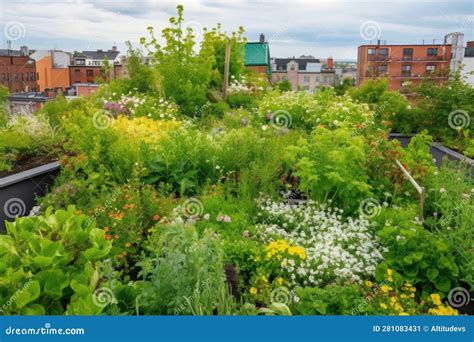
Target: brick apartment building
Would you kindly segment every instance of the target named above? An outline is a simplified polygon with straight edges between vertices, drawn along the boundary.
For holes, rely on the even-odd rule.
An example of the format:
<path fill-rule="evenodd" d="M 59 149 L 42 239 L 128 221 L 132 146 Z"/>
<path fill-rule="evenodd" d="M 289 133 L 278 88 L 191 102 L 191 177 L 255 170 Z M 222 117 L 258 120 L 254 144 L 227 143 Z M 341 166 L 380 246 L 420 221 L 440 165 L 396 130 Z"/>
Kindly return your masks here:
<path fill-rule="evenodd" d="M 29 92 L 37 92 L 37 76 L 35 60 L 29 57 L 28 47 L 21 47 L 21 50 L 0 49 L 0 83 L 9 89 L 10 93 Z"/>
<path fill-rule="evenodd" d="M 374 79 L 380 77 L 388 78 L 390 90 L 404 90 L 403 84 L 408 81 L 413 84 L 418 83 L 424 78 L 429 78 L 436 81 L 442 82 L 448 79 L 448 71 L 451 60 L 451 54 L 452 46 L 449 44 L 427 44 L 419 45 L 415 44 L 397 45 L 363 45 L 358 47 L 358 60 L 357 83 L 358 86 L 368 79 Z"/>
<path fill-rule="evenodd" d="M 122 67 L 120 63 L 119 53 L 115 46 L 110 50 L 84 51 L 74 56 L 72 64 L 69 67 L 69 71 L 70 83 L 71 85 L 79 83 L 83 84 L 86 83 L 96 83 L 97 78 L 101 78 L 105 80 L 114 79 L 121 75 L 121 71 Z M 110 65 L 110 69 L 108 73 L 104 73 L 103 66 L 103 62 L 106 58 Z"/>

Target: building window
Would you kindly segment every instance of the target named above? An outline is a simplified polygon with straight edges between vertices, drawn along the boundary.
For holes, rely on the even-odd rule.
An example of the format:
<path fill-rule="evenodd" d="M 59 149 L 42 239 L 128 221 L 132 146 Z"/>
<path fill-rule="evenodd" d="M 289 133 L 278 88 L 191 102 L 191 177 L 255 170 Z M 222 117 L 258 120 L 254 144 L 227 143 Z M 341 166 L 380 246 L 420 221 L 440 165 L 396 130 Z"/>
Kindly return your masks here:
<path fill-rule="evenodd" d="M 76 65 L 85 65 L 85 59 L 76 59 L 75 62 Z"/>
<path fill-rule="evenodd" d="M 434 72 L 435 72 L 436 68 L 436 65 L 426 65 L 426 73 L 430 74 Z"/>
<path fill-rule="evenodd" d="M 320 76 L 316 76 L 316 82 L 318 82 L 319 84 L 320 80 Z"/>
<path fill-rule="evenodd" d="M 384 64 L 380 65 L 378 67 L 378 72 L 381 74 L 386 74 L 388 71 L 388 65 Z"/>
<path fill-rule="evenodd" d="M 401 68 L 402 75 L 407 76 L 411 75 L 411 65 L 402 65 L 402 70 Z"/>
<path fill-rule="evenodd" d="M 375 55 L 376 50 L 374 49 L 376 48 L 368 48 L 368 55 Z"/>
<path fill-rule="evenodd" d="M 330 83 L 330 79 L 329 76 L 325 76 L 324 78 L 324 82 L 325 84 L 329 84 Z"/>
<path fill-rule="evenodd" d="M 91 69 L 87 69 L 87 76 L 89 77 L 93 76 L 93 70 Z"/>
<path fill-rule="evenodd" d="M 290 70 L 294 71 L 295 70 L 295 66 L 293 63 L 290 67 Z"/>
<path fill-rule="evenodd" d="M 75 69 L 75 74 L 80 74 L 81 70 L 79 69 Z"/>
<path fill-rule="evenodd" d="M 309 90 L 309 86 L 304 86 L 304 90 Z"/>
<path fill-rule="evenodd" d="M 388 48 L 380 48 L 379 51 L 379 55 L 386 56 L 388 56 Z"/>
<path fill-rule="evenodd" d="M 412 56 L 413 54 L 413 48 L 403 48 L 403 55 L 406 56 Z"/>
<path fill-rule="evenodd" d="M 309 81 L 310 77 L 306 75 L 304 77 L 304 81 L 305 83 L 309 83 Z"/>
<path fill-rule="evenodd" d="M 427 55 L 430 56 L 437 56 L 438 54 L 438 49 L 436 48 L 428 48 L 427 51 Z"/>

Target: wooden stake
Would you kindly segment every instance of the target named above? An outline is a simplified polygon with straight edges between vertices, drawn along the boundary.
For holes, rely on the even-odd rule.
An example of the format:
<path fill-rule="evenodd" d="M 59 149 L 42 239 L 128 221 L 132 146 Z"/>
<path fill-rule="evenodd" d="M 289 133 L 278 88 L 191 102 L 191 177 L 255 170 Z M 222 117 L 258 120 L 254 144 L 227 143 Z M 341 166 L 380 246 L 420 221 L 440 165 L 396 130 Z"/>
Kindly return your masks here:
<path fill-rule="evenodd" d="M 223 100 L 226 101 L 227 95 L 228 82 L 229 74 L 230 54 L 231 45 L 229 40 L 226 45 L 225 56 L 224 74 L 223 93 Z"/>
<path fill-rule="evenodd" d="M 398 160 L 395 160 L 397 164 L 405 176 L 411 183 L 415 188 L 419 194 L 420 195 L 419 202 L 419 219 L 422 223 L 424 220 L 424 205 L 425 189 L 418 184 L 410 174 L 403 166 Z"/>

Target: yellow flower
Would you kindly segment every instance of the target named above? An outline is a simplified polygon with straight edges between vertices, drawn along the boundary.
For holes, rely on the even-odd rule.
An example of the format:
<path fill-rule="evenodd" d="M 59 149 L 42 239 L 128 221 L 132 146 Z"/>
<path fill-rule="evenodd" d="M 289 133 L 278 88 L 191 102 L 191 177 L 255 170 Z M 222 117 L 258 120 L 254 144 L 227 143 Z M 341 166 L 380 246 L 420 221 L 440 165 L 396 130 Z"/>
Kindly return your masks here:
<path fill-rule="evenodd" d="M 400 295 L 400 298 L 405 299 L 407 298 L 407 295 L 403 293 Z"/>
<path fill-rule="evenodd" d="M 393 282 L 393 277 L 392 276 L 388 276 L 387 279 L 389 282 Z"/>
<path fill-rule="evenodd" d="M 368 281 L 365 281 L 366 286 L 370 288 L 374 287 L 373 286 L 373 283 L 372 282 L 367 280 Z"/>
<path fill-rule="evenodd" d="M 432 302 L 436 305 L 441 305 L 441 300 L 439 294 L 432 294 L 430 295 Z"/>
<path fill-rule="evenodd" d="M 283 278 L 282 277 L 278 277 L 277 279 L 277 283 L 280 285 L 282 285 L 283 281 Z"/>
<path fill-rule="evenodd" d="M 387 276 L 390 276 L 388 277 L 392 276 L 393 272 L 393 270 L 389 268 L 387 270 Z"/>
<path fill-rule="evenodd" d="M 402 316 L 409 316 L 409 314 L 405 312 L 400 312 L 399 315 Z"/>
<path fill-rule="evenodd" d="M 387 293 L 393 289 L 391 287 L 386 285 L 383 285 L 379 288 L 381 289 L 383 293 Z"/>
<path fill-rule="evenodd" d="M 397 311 L 403 311 L 403 307 L 398 303 L 397 302 L 394 306 L 394 309 Z"/>
<path fill-rule="evenodd" d="M 257 295 L 258 291 L 257 288 L 253 287 L 251 287 L 249 291 L 251 293 L 249 294 L 256 295 Z"/>
<path fill-rule="evenodd" d="M 380 303 L 380 307 L 383 309 L 387 309 L 387 305 L 383 303 Z"/>

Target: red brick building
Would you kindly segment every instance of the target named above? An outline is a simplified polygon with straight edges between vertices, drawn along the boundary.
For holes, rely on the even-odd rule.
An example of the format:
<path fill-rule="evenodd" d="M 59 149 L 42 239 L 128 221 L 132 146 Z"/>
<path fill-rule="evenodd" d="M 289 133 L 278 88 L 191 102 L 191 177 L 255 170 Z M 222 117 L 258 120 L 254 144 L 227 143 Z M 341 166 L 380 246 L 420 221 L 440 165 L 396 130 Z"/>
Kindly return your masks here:
<path fill-rule="evenodd" d="M 37 73 L 35 60 L 29 57 L 27 48 L 23 47 L 21 51 L 16 50 L 0 49 L 0 83 L 9 89 L 10 93 L 29 92 L 37 92 Z"/>
<path fill-rule="evenodd" d="M 85 83 L 96 83 L 97 79 L 100 78 L 106 80 L 114 79 L 121 75 L 121 65 L 119 56 L 119 52 L 114 45 L 111 50 L 84 51 L 74 56 L 73 62 L 69 67 L 70 84 Z M 103 64 L 106 59 L 109 64 L 108 72 L 106 72 Z"/>
<path fill-rule="evenodd" d="M 358 60 L 357 85 L 363 84 L 364 80 L 382 77 L 388 78 L 390 90 L 403 90 L 403 84 L 408 81 L 411 83 L 419 83 L 424 78 L 429 78 L 436 81 L 442 82 L 448 80 L 448 70 L 451 59 L 451 45 L 433 44 L 428 44 L 424 45 L 363 45 L 358 47 Z"/>

